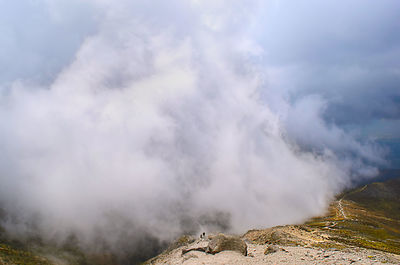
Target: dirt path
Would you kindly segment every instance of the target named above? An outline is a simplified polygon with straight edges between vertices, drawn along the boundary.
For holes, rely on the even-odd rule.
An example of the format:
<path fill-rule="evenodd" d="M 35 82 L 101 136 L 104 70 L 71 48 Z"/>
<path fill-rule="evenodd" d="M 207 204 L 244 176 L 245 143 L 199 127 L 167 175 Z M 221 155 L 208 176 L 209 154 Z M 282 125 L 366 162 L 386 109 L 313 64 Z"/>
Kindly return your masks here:
<path fill-rule="evenodd" d="M 347 219 L 347 217 L 343 209 L 342 200 L 341 198 L 338 202 L 338 208 L 341 215 L 344 219 Z"/>

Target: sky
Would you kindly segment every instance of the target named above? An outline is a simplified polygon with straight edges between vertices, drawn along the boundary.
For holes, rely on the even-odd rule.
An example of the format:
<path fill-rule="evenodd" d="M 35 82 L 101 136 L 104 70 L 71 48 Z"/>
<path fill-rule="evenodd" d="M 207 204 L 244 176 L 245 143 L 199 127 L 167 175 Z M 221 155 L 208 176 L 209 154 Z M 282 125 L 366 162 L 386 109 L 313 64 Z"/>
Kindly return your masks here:
<path fill-rule="evenodd" d="M 317 94 L 329 102 L 324 116 L 326 120 L 342 126 L 365 128 L 371 128 L 369 135 L 379 136 L 383 134 L 395 137 L 399 135 L 398 127 L 399 111 L 399 62 L 399 38 L 398 33 L 400 25 L 397 15 L 399 4 L 395 1 L 354 1 L 344 4 L 333 1 L 304 1 L 300 3 L 288 3 L 284 1 L 276 1 L 274 6 L 265 20 L 264 25 L 274 25 L 261 32 L 263 46 L 267 51 L 266 60 L 269 67 L 276 68 L 283 73 L 288 80 L 286 86 L 293 87 L 296 92 L 292 96 L 294 100 L 307 94 Z M 384 126 L 377 125 L 372 129 L 377 122 L 388 125 Z"/>
<path fill-rule="evenodd" d="M 396 0 L 315 1 L 253 0 L 182 1 L 38 0 L 0 1 L 0 153 L 0 203 L 9 215 L 1 222 L 13 236 L 39 233 L 48 240 L 63 240 L 71 233 L 77 233 L 82 246 L 92 245 L 100 237 L 115 251 L 128 242 L 140 242 L 140 238 L 150 236 L 159 240 L 170 240 L 181 233 L 222 230 L 240 233 L 252 228 L 300 222 L 314 215 L 323 213 L 334 195 L 358 182 L 376 177 L 381 167 L 391 167 L 390 145 L 379 144 L 379 139 L 398 141 L 400 129 L 400 2 Z"/>
<path fill-rule="evenodd" d="M 228 4 L 221 0 L 213 4 L 204 4 L 204 12 L 210 12 L 205 16 L 212 16 L 225 9 L 232 8 L 232 17 L 227 18 L 232 25 L 221 34 L 229 34 L 240 29 L 254 44 L 253 59 L 264 68 L 269 91 L 280 94 L 292 103 L 311 95 L 316 95 L 326 102 L 327 108 L 323 114 L 326 121 L 365 136 L 386 137 L 396 138 L 399 134 L 399 38 L 397 33 L 400 27 L 397 15 L 399 5 L 395 0 L 378 2 L 358 0 L 343 4 L 332 1 L 321 2 L 309 0 L 297 3 L 291 3 L 287 1 L 250 1 L 241 12 L 254 12 L 247 18 L 240 18 L 248 14 L 233 13 L 241 3 Z M 0 82 L 5 89 L 17 80 L 47 85 L 55 79 L 58 73 L 70 63 L 86 38 L 94 35 L 104 21 L 105 9 L 113 5 L 105 1 L 37 1 L 1 2 L 2 60 Z M 189 4 L 182 8 L 179 4 L 147 3 L 135 1 L 131 5 L 133 18 L 135 10 L 148 8 L 147 14 L 139 14 L 157 23 L 190 36 L 190 30 L 197 25 L 190 18 Z M 248 21 L 241 25 L 235 25 L 243 19 Z M 216 25 L 223 22 L 209 20 Z M 173 16 L 173 21 L 168 20 L 168 16 Z M 153 25 L 161 30 L 162 25 Z M 218 14 L 218 19 L 222 21 L 223 17 Z"/>

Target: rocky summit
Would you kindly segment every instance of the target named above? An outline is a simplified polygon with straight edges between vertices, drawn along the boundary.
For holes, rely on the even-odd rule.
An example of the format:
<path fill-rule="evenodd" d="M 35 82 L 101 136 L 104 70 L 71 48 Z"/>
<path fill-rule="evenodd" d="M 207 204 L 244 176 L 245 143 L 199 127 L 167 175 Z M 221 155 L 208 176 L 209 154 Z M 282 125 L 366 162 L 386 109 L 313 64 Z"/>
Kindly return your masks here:
<path fill-rule="evenodd" d="M 389 180 L 367 184 L 339 195 L 335 201 L 331 204 L 326 215 L 313 218 L 303 224 L 280 226 L 257 230 L 251 230 L 239 237 L 224 235 L 212 235 L 199 239 L 185 237 L 185 243 L 174 249 L 169 250 L 146 262 L 146 264 L 317 264 L 321 263 L 328 264 L 400 264 L 400 177 Z M 246 254 L 242 249 L 240 241 L 246 245 Z M 219 251 L 209 251 L 214 248 Z"/>

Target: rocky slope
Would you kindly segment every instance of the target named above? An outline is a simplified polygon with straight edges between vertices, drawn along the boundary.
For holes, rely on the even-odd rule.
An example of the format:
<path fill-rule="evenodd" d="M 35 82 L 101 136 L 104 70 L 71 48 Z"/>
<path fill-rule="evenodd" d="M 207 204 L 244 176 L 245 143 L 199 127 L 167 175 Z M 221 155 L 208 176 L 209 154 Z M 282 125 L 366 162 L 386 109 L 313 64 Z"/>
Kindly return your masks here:
<path fill-rule="evenodd" d="M 233 251 L 223 251 L 214 255 L 195 250 L 208 244 L 208 239 L 195 240 L 185 237 L 174 249 L 170 249 L 162 254 L 148 261 L 147 264 L 293 264 L 317 264 L 321 263 L 332 264 L 400 264 L 400 177 L 382 182 L 368 184 L 340 195 L 337 200 L 332 203 L 327 214 L 323 216 L 313 218 L 304 224 L 296 225 L 282 226 L 259 230 L 250 230 L 241 237 L 247 244 L 249 254 L 245 256 Z M 192 251 L 185 251 L 192 248 Z"/>
<path fill-rule="evenodd" d="M 322 264 L 320 263 L 329 264 L 400 264 L 400 256 L 379 251 L 361 248 L 347 248 L 339 250 L 334 248 L 326 249 L 311 247 L 274 245 L 268 244 L 260 244 L 249 241 L 247 245 L 248 256 L 245 256 L 235 251 L 224 251 L 214 254 L 214 255 L 195 250 L 184 253 L 181 251 L 190 248 L 196 248 L 206 245 L 207 240 L 197 240 L 185 246 L 180 247 L 158 256 L 145 263 L 146 264 L 239 264 Z"/>

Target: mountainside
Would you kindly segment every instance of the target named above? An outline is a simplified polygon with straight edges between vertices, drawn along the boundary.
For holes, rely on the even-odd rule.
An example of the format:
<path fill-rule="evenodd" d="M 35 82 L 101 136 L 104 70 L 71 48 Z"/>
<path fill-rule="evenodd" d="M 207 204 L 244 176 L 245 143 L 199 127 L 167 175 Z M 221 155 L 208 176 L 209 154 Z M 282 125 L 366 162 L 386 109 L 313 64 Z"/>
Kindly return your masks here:
<path fill-rule="evenodd" d="M 208 254 L 205 250 L 212 236 L 208 238 L 196 239 L 186 235 L 172 245 L 162 254 L 148 261 L 149 264 L 200 264 L 204 263 L 237 264 L 283 263 L 307 264 L 312 261 L 322 261 L 333 264 L 338 262 L 342 264 L 366 264 L 387 263 L 400 264 L 400 178 L 392 178 L 400 175 L 398 171 L 385 172 L 391 177 L 383 181 L 367 184 L 339 195 L 329 208 L 328 212 L 323 216 L 313 218 L 303 224 L 290 225 L 250 231 L 240 237 L 248 245 L 248 256 L 244 257 L 237 253 L 230 251 L 225 251 L 214 255 Z M 118 264 L 112 254 L 87 254 L 72 244 L 61 247 L 50 246 L 43 244 L 39 240 L 28 243 L 9 239 L 0 228 L 0 264 L 41 264 L 45 265 L 56 264 Z M 268 248 L 276 248 L 276 251 L 268 252 Z"/>
<path fill-rule="evenodd" d="M 249 255 L 245 257 L 231 251 L 222 252 L 213 256 L 195 251 L 181 253 L 181 249 L 195 248 L 205 239 L 188 241 L 179 248 L 171 249 L 159 256 L 149 261 L 148 264 L 201 264 L 205 263 L 222 264 L 270 264 L 282 263 L 293 264 L 308 264 L 312 262 L 323 262 L 329 264 L 380 264 L 385 263 L 400 264 L 400 178 L 391 179 L 396 175 L 400 177 L 399 171 L 385 172 L 384 179 L 389 175 L 389 180 L 367 184 L 363 186 L 341 194 L 330 206 L 326 215 L 313 218 L 303 224 L 282 226 L 258 230 L 250 230 L 241 237 L 247 243 Z M 268 252 L 269 248 L 276 248 L 277 251 Z"/>
<path fill-rule="evenodd" d="M 400 178 L 388 180 L 384 182 L 377 182 L 365 185 L 361 187 L 342 194 L 331 206 L 327 215 L 322 217 L 317 217 L 305 223 L 302 227 L 321 230 L 328 234 L 333 241 L 349 245 L 375 249 L 400 254 Z"/>
<path fill-rule="evenodd" d="M 332 203 L 327 214 L 323 216 L 313 218 L 304 224 L 292 227 L 301 231 L 302 236 L 278 236 L 272 237 L 272 242 L 287 245 L 298 245 L 325 248 L 333 248 L 342 249 L 350 247 L 359 247 L 373 249 L 392 253 L 396 254 L 400 254 L 400 178 L 395 178 L 384 181 L 368 184 L 340 195 L 337 200 Z M 280 227 L 268 229 L 262 231 L 280 231 Z M 298 238 L 304 238 L 305 235 L 313 240 L 301 240 Z M 250 230 L 245 236 L 254 233 Z"/>

